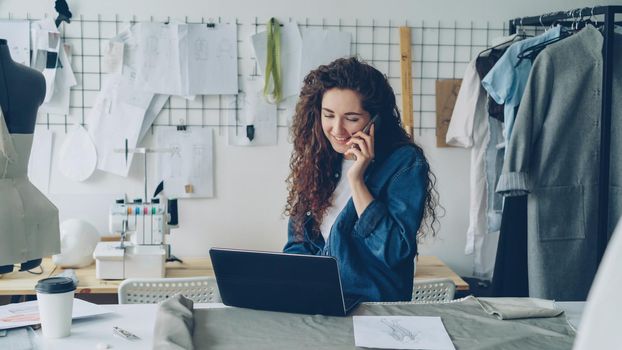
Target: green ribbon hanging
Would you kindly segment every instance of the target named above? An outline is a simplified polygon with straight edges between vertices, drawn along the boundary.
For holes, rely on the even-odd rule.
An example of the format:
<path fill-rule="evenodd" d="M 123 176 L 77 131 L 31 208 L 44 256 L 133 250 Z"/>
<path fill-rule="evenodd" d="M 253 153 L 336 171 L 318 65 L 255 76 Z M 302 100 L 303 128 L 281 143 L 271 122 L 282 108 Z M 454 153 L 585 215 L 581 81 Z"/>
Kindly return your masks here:
<path fill-rule="evenodd" d="M 281 58 L 280 53 L 281 47 L 280 28 L 280 24 L 275 18 L 271 18 L 267 25 L 267 30 L 268 34 L 267 41 L 267 60 L 265 70 L 265 77 L 263 94 L 268 100 L 277 103 L 281 101 L 282 97 L 281 66 Z"/>

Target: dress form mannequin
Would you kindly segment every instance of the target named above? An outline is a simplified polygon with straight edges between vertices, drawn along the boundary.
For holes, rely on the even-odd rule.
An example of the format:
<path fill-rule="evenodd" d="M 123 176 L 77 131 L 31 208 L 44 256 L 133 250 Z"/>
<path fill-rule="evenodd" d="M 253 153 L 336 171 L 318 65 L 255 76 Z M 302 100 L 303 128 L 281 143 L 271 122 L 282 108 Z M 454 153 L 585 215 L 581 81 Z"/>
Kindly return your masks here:
<path fill-rule="evenodd" d="M 38 109 L 44 100 L 45 92 L 45 80 L 40 72 L 12 61 L 6 40 L 0 39 L 0 105 L 2 113 L 0 115 L 0 199 L 0 262 L 0 273 L 11 271 L 13 263 L 22 263 L 22 268 L 28 269 L 38 266 L 41 257 L 58 253 L 60 249 L 59 238 L 58 211 L 54 205 L 29 182 L 27 175 L 27 168 Z"/>
<path fill-rule="evenodd" d="M 39 106 L 43 103 L 46 88 L 44 78 L 42 74 L 36 70 L 17 63 L 12 60 L 6 40 L 0 39 L 0 76 L 0 103 L 8 129 L 11 134 L 32 134 L 34 131 L 37 113 Z"/>

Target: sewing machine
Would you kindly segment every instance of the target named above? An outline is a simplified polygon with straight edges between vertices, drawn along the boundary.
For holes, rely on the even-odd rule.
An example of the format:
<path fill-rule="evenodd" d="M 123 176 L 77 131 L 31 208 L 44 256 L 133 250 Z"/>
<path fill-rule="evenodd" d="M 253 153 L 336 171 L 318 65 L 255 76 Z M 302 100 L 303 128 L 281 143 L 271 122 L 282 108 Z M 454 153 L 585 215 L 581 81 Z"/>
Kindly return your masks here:
<path fill-rule="evenodd" d="M 171 255 L 168 240 L 171 227 L 177 227 L 177 204 L 176 200 L 167 201 L 164 197 L 157 197 L 163 191 L 163 183 L 159 184 L 151 201 L 147 201 L 147 153 L 168 152 L 172 150 L 149 149 L 145 148 L 129 149 L 127 148 L 114 151 L 124 152 L 127 160 L 128 153 L 141 153 L 145 155 L 144 162 L 144 199 L 136 199 L 131 202 L 125 199 L 119 199 L 111 206 L 109 214 L 109 232 L 113 234 L 119 233 L 121 237 L 120 242 L 99 242 L 93 254 L 96 261 L 96 278 L 101 279 L 115 279 L 155 277 L 165 277 L 165 261 L 170 260 L 179 260 Z"/>
<path fill-rule="evenodd" d="M 153 198 L 150 203 L 144 203 L 140 200 L 135 200 L 130 203 L 124 200 L 119 200 L 111 206 L 109 216 L 109 232 L 114 233 L 121 233 L 121 240 L 117 242 L 99 242 L 93 254 L 96 261 L 96 277 L 100 279 L 122 279 L 134 277 L 165 277 L 165 262 L 170 256 L 170 247 L 167 243 L 167 238 L 170 230 L 169 221 L 169 215 L 166 203 L 161 203 L 159 198 Z"/>

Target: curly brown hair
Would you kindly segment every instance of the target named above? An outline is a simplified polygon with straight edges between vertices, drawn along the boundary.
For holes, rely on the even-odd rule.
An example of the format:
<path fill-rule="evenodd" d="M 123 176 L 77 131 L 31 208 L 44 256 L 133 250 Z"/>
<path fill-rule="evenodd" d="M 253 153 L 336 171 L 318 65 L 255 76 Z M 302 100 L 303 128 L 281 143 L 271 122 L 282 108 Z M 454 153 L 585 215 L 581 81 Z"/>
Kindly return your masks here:
<path fill-rule="evenodd" d="M 312 71 L 304 78 L 304 82 L 295 111 L 291 128 L 293 151 L 290 158 L 291 173 L 286 180 L 289 192 L 284 213 L 292 218 L 295 234 L 299 240 L 303 240 L 303 227 L 308 219 L 313 219 L 311 229 L 314 237 L 320 234 L 319 226 L 324 215 L 331 204 L 330 198 L 340 179 L 334 175 L 341 170 L 342 154 L 334 151 L 329 141 L 324 135 L 321 124 L 321 104 L 324 93 L 333 88 L 354 90 L 361 98 L 363 109 L 371 115 L 379 115 L 380 119 L 375 133 L 375 162 L 379 164 L 395 149 L 404 145 L 410 145 L 417 148 L 423 156 L 421 148 L 413 142 L 402 127 L 394 92 L 385 75 L 370 65 L 354 57 L 338 59 L 327 65 L 323 65 Z M 438 204 L 438 193 L 435 189 L 436 176 L 429 170 L 422 227 L 429 227 L 434 236 L 438 222 L 435 210 Z M 423 236 L 426 230 L 419 227 L 418 238 Z"/>

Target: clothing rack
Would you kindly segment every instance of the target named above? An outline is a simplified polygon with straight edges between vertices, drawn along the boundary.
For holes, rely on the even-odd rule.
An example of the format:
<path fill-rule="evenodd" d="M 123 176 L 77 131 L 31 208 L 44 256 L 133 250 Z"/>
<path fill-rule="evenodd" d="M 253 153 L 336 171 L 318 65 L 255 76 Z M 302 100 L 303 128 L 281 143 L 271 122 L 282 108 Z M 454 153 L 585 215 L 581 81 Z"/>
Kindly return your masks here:
<path fill-rule="evenodd" d="M 517 33 L 517 27 L 529 26 L 544 27 L 558 23 L 564 25 L 571 25 L 588 19 L 593 20 L 595 16 L 604 16 L 603 20 L 597 22 L 603 24 L 603 68 L 601 114 L 601 131 L 599 177 L 599 194 L 598 198 L 599 206 L 597 241 L 597 258 L 599 264 L 609 241 L 608 233 L 609 205 L 610 148 L 612 105 L 613 98 L 612 93 L 614 37 L 615 16 L 617 14 L 622 14 L 622 6 L 600 6 L 589 8 L 582 8 L 545 14 L 538 16 L 516 18 L 509 21 L 509 34 Z"/>

